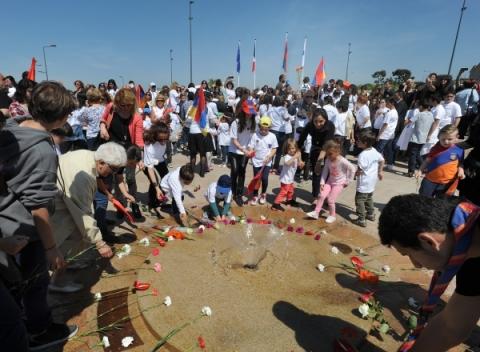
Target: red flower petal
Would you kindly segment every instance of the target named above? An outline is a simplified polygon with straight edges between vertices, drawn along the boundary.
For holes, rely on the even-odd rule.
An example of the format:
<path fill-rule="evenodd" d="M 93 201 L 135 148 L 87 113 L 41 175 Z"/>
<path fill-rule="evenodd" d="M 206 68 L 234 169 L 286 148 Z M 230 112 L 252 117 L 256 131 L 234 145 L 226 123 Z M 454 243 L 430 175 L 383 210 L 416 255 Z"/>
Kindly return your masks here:
<path fill-rule="evenodd" d="M 318 234 L 313 238 L 316 240 L 320 240 L 321 238 L 322 237 Z"/>
<path fill-rule="evenodd" d="M 154 256 L 158 256 L 160 251 L 159 248 L 154 248 L 152 251 L 152 255 Z"/>
<path fill-rule="evenodd" d="M 154 296 L 158 296 L 158 290 L 155 288 L 153 288 L 152 291 L 152 295 Z"/>
<path fill-rule="evenodd" d="M 142 291 L 149 290 L 147 289 L 151 286 L 150 285 L 149 283 L 145 283 L 137 281 L 134 282 L 134 288 L 137 290 Z"/>
<path fill-rule="evenodd" d="M 305 235 L 309 236 L 313 236 L 314 234 L 314 232 L 310 230 L 309 230 L 305 232 Z"/>
<path fill-rule="evenodd" d="M 353 256 L 350 258 L 353 265 L 354 265 L 358 268 L 362 268 L 364 266 L 364 262 L 358 257 L 357 256 Z"/>
<path fill-rule="evenodd" d="M 362 294 L 359 298 L 361 302 L 366 303 L 370 301 L 370 300 L 373 296 L 375 292 L 373 291 L 367 291 L 366 293 Z"/>
<path fill-rule="evenodd" d="M 359 269 L 359 278 L 361 281 L 365 281 L 374 284 L 378 283 L 379 279 L 378 275 L 375 274 L 367 270 L 361 269 Z"/>
<path fill-rule="evenodd" d="M 201 349 L 205 349 L 206 347 L 206 343 L 204 339 L 202 338 L 204 337 L 199 336 L 197 340 L 198 340 L 198 344 L 200 348 Z"/>

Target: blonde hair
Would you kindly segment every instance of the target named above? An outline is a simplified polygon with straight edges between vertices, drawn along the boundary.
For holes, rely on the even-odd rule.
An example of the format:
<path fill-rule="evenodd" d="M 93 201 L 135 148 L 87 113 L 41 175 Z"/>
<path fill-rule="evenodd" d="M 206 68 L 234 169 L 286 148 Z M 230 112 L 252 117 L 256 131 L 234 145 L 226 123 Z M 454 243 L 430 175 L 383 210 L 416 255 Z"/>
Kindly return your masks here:
<path fill-rule="evenodd" d="M 455 125 L 451 124 L 449 124 L 440 129 L 440 130 L 438 134 L 439 136 L 442 135 L 448 135 L 456 133 L 458 133 L 458 129 Z"/>
<path fill-rule="evenodd" d="M 341 147 L 339 143 L 334 140 L 327 140 L 323 146 L 323 150 L 326 152 L 333 150 L 339 152 L 341 152 Z"/>
<path fill-rule="evenodd" d="M 292 138 L 290 138 L 286 140 L 283 146 L 283 152 L 284 154 L 288 154 L 288 150 L 292 147 L 295 148 L 296 153 L 299 149 L 297 142 Z"/>
<path fill-rule="evenodd" d="M 102 92 L 97 88 L 91 88 L 87 90 L 86 95 L 87 99 L 90 104 L 93 103 L 100 103 L 104 101 L 104 97 Z"/>

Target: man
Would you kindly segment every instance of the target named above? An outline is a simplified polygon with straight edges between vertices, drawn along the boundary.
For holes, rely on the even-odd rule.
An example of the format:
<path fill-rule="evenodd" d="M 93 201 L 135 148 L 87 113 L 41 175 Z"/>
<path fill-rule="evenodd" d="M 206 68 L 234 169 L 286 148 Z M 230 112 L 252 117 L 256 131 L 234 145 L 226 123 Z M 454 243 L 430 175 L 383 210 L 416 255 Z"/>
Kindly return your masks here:
<path fill-rule="evenodd" d="M 379 219 L 379 233 L 382 244 L 393 247 L 401 254 L 409 257 L 416 268 L 424 267 L 435 271 L 431 285 L 432 289 L 420 311 L 420 325 L 412 334 L 408 342 L 402 346 L 401 351 L 446 351 L 465 340 L 476 325 L 480 317 L 480 281 L 478 275 L 480 268 L 480 208 L 468 202 L 463 202 L 453 198 L 433 198 L 412 194 L 393 197 L 385 207 Z M 429 320 L 428 325 L 424 325 L 428 316 L 433 311 L 452 278 L 456 276 L 456 290 L 443 310 Z"/>
<path fill-rule="evenodd" d="M 150 88 L 149 91 L 151 94 L 152 98 L 152 102 L 154 102 L 158 93 L 157 90 L 156 84 L 155 82 L 151 82 L 150 84 Z"/>
<path fill-rule="evenodd" d="M 393 143 L 395 135 L 395 130 L 399 119 L 398 114 L 395 108 L 395 101 L 393 97 L 387 98 L 386 107 L 389 109 L 385 116 L 383 120 L 383 124 L 379 131 L 377 139 L 377 143 L 376 148 L 379 153 L 384 154 L 386 161 L 386 170 L 393 170 L 394 160 L 394 147 Z"/>
<path fill-rule="evenodd" d="M 286 76 L 283 74 L 282 73 L 279 77 L 279 79 L 275 89 L 277 90 L 275 91 L 282 92 L 284 90 L 286 83 Z"/>
<path fill-rule="evenodd" d="M 464 82 L 462 90 L 457 93 L 455 97 L 455 101 L 460 105 L 461 109 L 462 116 L 458 125 L 460 138 L 464 138 L 466 132 L 473 121 L 477 113 L 478 108 L 479 96 L 476 87 L 475 81 L 470 80 Z"/>

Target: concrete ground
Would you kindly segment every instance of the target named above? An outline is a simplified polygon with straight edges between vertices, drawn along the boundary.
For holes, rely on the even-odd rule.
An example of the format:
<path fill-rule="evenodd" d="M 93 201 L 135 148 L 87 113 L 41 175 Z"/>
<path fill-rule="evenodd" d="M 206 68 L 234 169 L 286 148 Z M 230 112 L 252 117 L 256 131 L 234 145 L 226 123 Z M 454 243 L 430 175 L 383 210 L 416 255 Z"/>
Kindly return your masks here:
<path fill-rule="evenodd" d="M 130 291 L 134 281 L 140 277 L 146 263 L 152 260 L 152 248 L 142 248 L 135 240 L 144 237 L 151 232 L 154 225 L 172 225 L 176 222 L 166 214 L 162 221 L 148 215 L 143 223 L 136 223 L 140 229 L 135 230 L 125 222 L 117 223 L 113 231 L 126 242 L 132 242 L 133 253 L 126 258 L 106 260 L 100 259 L 94 253 L 84 256 L 89 258 L 90 267 L 80 271 L 69 271 L 70 278 L 85 285 L 85 290 L 72 295 L 58 294 L 51 294 L 50 299 L 56 319 L 78 324 L 80 328 L 79 337 L 63 346 L 63 351 L 89 351 L 96 348 L 103 349 L 99 344 L 102 336 L 111 336 L 112 346 L 104 351 L 150 351 L 160 337 L 151 324 L 139 310 L 141 295 L 151 295 L 150 291 L 136 292 Z M 400 330 L 404 329 L 400 312 L 406 308 L 405 297 L 407 293 L 421 301 L 431 273 L 423 270 L 413 270 L 407 258 L 403 258 L 391 249 L 385 248 L 379 244 L 376 227 L 378 222 L 369 222 L 367 228 L 361 228 L 350 223 L 349 219 L 354 217 L 355 207 L 354 203 L 355 187 L 354 183 L 345 189 L 338 199 L 337 205 L 338 221 L 332 225 L 332 240 L 337 239 L 349 244 L 350 248 L 362 247 L 374 259 L 385 257 L 381 262 L 388 263 L 393 269 L 389 280 L 415 284 L 417 288 L 413 291 L 402 292 L 395 303 L 390 302 L 390 318 L 397 321 L 392 324 Z M 378 182 L 374 197 L 377 219 L 381 210 L 391 197 L 400 194 L 413 193 L 417 191 L 418 185 L 415 179 L 403 176 L 404 164 L 398 163 L 393 172 L 386 171 L 384 180 Z M 311 210 L 311 181 L 297 184 L 296 192 L 297 200 L 300 204 L 300 209 L 288 209 L 287 214 L 269 211 L 269 204 L 255 207 L 246 207 L 248 214 L 253 217 L 266 214 L 268 218 L 287 220 L 292 215 L 302 224 L 306 212 Z M 214 169 L 203 178 L 196 175 L 192 184 L 186 188 L 185 205 L 188 210 L 200 217 L 202 213 L 201 207 L 207 204 L 203 195 L 208 185 L 223 174 L 229 174 L 229 169 L 216 164 Z M 368 343 L 357 345 L 360 351 L 370 351 L 393 350 L 393 340 L 386 344 L 380 342 L 376 345 L 377 337 L 367 336 Z M 139 199 L 143 204 L 147 204 L 148 179 L 140 172 L 137 177 L 139 192 Z M 270 204 L 279 189 L 278 176 L 271 175 L 269 182 L 268 199 Z M 187 156 L 178 153 L 174 158 L 171 170 L 188 162 Z M 172 338 L 172 344 L 161 348 L 169 351 L 200 350 L 194 346 L 190 348 L 177 348 Z M 119 342 L 124 336 L 134 336 L 134 342 L 129 348 L 123 348 Z M 471 349 L 479 345 L 480 335 L 476 331 L 468 344 Z M 112 323 L 118 323 L 113 331 L 96 331 Z M 352 315 L 350 324 L 358 325 L 363 323 L 357 316 Z M 101 291 L 104 297 L 99 303 L 92 296 Z M 252 168 L 249 164 L 247 171 L 246 185 L 252 176 Z M 240 216 L 245 210 L 233 206 L 233 213 Z M 319 220 L 319 227 L 329 229 L 323 220 Z M 300 342 L 295 351 L 307 350 Z M 115 219 L 113 208 L 108 217 Z M 117 252 L 123 244 L 115 244 Z M 460 347 L 455 351 L 463 351 L 467 346 Z M 254 350 L 241 348 L 237 351 L 249 351 Z M 332 346 L 325 346 L 325 351 L 331 350 Z M 215 351 L 215 346 L 209 346 L 210 350 Z M 399 291 L 401 286 L 392 285 Z M 341 228 L 336 233 L 333 228 Z M 168 250 L 168 245 L 160 251 Z M 158 297 L 161 306 L 162 297 Z M 384 300 L 390 301 L 386 295 Z"/>

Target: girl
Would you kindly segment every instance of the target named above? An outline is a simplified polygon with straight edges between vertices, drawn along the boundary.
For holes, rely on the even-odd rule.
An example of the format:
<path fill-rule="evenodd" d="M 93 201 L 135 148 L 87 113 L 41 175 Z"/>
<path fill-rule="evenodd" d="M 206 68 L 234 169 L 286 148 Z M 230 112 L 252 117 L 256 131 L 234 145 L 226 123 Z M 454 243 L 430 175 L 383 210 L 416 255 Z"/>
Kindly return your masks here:
<path fill-rule="evenodd" d="M 286 200 L 286 204 L 296 206 L 297 204 L 293 198 L 294 194 L 294 178 L 297 168 L 304 168 L 304 163 L 301 159 L 301 152 L 297 144 L 294 139 L 290 138 L 285 143 L 283 153 L 285 154 L 283 167 L 280 176 L 280 180 L 281 186 L 280 191 L 274 201 L 272 206 L 272 210 L 278 210 L 285 211 L 280 204 Z"/>
<path fill-rule="evenodd" d="M 322 172 L 320 184 L 320 191 L 321 191 L 316 204 L 315 210 L 306 215 L 314 219 L 318 219 L 321 210 L 325 199 L 328 199 L 329 211 L 329 215 L 326 220 L 326 223 L 332 223 L 336 221 L 335 202 L 341 192 L 353 179 L 355 172 L 355 167 L 345 158 L 341 154 L 341 146 L 335 141 L 331 140 L 326 142 L 323 149 L 324 149 L 326 156 L 326 161 Z"/>
<path fill-rule="evenodd" d="M 231 141 L 229 148 L 229 161 L 231 168 L 232 191 L 236 201 L 239 206 L 243 206 L 243 201 L 242 197 L 244 186 L 247 161 L 246 155 L 247 153 L 247 147 L 255 131 L 255 119 L 256 111 L 251 101 L 247 100 L 248 95 L 246 93 L 236 106 L 236 120 L 233 121 L 230 129 Z"/>
<path fill-rule="evenodd" d="M 87 145 L 89 150 L 94 151 L 98 148 L 99 144 L 98 137 L 100 130 L 100 122 L 104 112 L 105 108 L 103 104 L 104 99 L 102 94 L 100 90 L 96 88 L 92 88 L 87 91 L 87 99 L 88 107 L 84 108 L 80 114 L 78 118 L 83 124 L 87 126 L 86 136 L 87 140 Z"/>
<path fill-rule="evenodd" d="M 218 134 L 218 140 L 220 148 L 221 154 L 221 159 L 223 167 L 226 167 L 227 163 L 228 150 L 230 143 L 231 138 L 230 137 L 230 127 L 228 121 L 228 117 L 224 115 L 220 117 L 220 123 L 219 123 L 217 132 Z"/>
<path fill-rule="evenodd" d="M 164 177 L 169 172 L 165 158 L 167 144 L 170 136 L 170 131 L 168 126 L 164 122 L 159 122 L 152 125 L 150 129 L 144 132 L 144 140 L 145 144 L 144 151 L 144 164 L 146 168 L 145 173 L 150 182 L 148 193 L 148 206 L 150 212 L 156 212 L 156 208 L 160 205 L 160 202 L 165 198 L 159 186 L 160 179 Z"/>
<path fill-rule="evenodd" d="M 253 152 L 255 154 L 252 158 L 253 170 L 253 174 L 256 175 L 260 172 L 262 172 L 261 180 L 262 186 L 262 193 L 259 199 L 258 197 L 258 190 L 254 190 L 250 205 L 254 206 L 258 204 L 266 204 L 266 191 L 268 187 L 268 179 L 273 157 L 277 151 L 278 145 L 276 136 L 272 133 L 269 130 L 272 125 L 271 119 L 267 116 L 260 117 L 259 128 L 255 134 L 252 137 L 248 146 L 250 156 Z"/>

